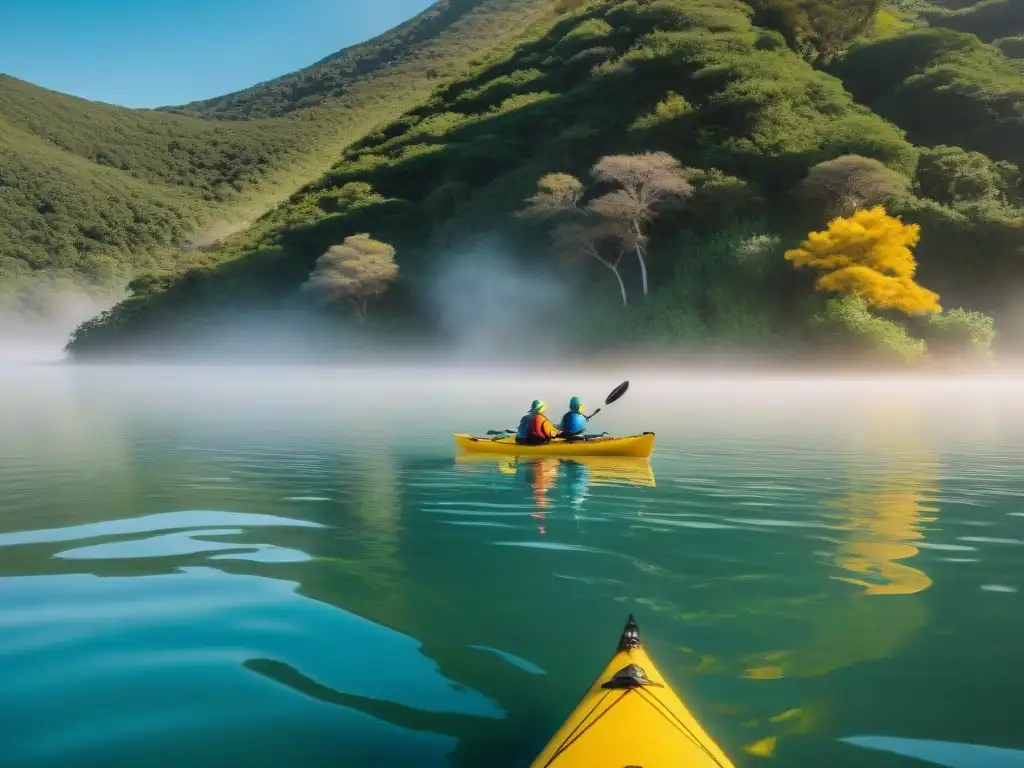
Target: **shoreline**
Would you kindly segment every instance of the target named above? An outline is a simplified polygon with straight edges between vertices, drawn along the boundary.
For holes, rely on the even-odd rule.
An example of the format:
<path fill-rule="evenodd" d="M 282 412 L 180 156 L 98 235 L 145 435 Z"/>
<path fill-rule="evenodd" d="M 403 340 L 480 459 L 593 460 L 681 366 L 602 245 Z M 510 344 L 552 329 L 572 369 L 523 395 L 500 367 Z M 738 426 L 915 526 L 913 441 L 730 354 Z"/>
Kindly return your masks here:
<path fill-rule="evenodd" d="M 352 355 L 349 359 L 269 356 L 240 356 L 232 358 L 205 356 L 108 356 L 79 360 L 70 357 L 54 360 L 0 363 L 4 367 L 56 367 L 69 369 L 110 368 L 165 369 L 171 368 L 304 369 L 348 371 L 416 371 L 489 372 L 527 376 L 534 375 L 547 376 L 562 368 L 567 376 L 574 373 L 629 376 L 631 371 L 683 374 L 693 378 L 741 377 L 804 378 L 810 377 L 855 378 L 884 376 L 905 379 L 980 379 L 1024 376 L 1024 359 L 989 361 L 972 364 L 937 361 L 915 364 L 866 363 L 862 361 L 781 359 L 754 354 L 744 356 L 704 355 L 683 356 L 617 355 L 597 355 L 578 358 L 533 358 L 529 364 L 517 364 L 506 358 L 454 357 L 444 360 L 433 354 L 395 352 L 381 355 Z"/>

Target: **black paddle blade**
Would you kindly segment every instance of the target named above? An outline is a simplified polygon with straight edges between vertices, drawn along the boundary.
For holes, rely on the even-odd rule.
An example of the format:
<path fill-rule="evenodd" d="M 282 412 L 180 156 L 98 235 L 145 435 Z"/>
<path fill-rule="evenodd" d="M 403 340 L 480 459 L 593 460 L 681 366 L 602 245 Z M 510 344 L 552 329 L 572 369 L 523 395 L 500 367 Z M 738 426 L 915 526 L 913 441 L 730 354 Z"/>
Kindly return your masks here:
<path fill-rule="evenodd" d="M 607 397 L 605 401 L 605 405 L 608 405 L 616 401 L 622 397 L 629 388 L 629 381 L 627 380 L 618 385 Z"/>

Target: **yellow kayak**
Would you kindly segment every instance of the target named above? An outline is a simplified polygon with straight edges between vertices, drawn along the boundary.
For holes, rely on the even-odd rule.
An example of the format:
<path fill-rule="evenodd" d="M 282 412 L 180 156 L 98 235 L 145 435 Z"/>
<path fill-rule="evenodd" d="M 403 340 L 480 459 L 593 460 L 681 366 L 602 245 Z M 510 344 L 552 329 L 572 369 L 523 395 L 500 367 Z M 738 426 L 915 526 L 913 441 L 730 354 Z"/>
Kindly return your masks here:
<path fill-rule="evenodd" d="M 553 440 L 549 443 L 540 445 L 524 445 L 516 443 L 514 436 L 494 438 L 486 437 L 475 437 L 468 434 L 454 434 L 456 447 L 466 452 L 508 455 L 569 457 L 578 456 L 611 456 L 647 458 L 653 453 L 656 435 L 650 431 L 638 435 L 623 437 L 597 437 L 592 439 L 577 441 Z"/>
<path fill-rule="evenodd" d="M 631 615 L 620 638 L 616 653 L 559 730 L 532 764 L 531 768 L 700 768 L 734 768 L 733 764 L 697 721 L 661 675 L 642 647 L 636 622 Z"/>

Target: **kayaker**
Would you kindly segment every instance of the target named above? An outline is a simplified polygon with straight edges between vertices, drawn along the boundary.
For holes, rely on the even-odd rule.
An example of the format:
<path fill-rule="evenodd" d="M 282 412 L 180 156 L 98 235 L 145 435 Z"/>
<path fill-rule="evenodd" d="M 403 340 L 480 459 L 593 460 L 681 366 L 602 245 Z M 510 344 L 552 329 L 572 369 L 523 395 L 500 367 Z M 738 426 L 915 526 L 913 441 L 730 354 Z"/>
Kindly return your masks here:
<path fill-rule="evenodd" d="M 569 410 L 563 415 L 560 426 L 560 430 L 567 439 L 580 438 L 586 430 L 588 419 L 584 413 L 584 407 L 579 396 L 573 396 L 569 403 Z"/>
<path fill-rule="evenodd" d="M 516 437 L 516 443 L 533 444 L 547 444 L 552 439 L 559 436 L 559 431 L 544 413 L 547 404 L 540 400 L 534 400 L 528 413 L 521 419 Z"/>

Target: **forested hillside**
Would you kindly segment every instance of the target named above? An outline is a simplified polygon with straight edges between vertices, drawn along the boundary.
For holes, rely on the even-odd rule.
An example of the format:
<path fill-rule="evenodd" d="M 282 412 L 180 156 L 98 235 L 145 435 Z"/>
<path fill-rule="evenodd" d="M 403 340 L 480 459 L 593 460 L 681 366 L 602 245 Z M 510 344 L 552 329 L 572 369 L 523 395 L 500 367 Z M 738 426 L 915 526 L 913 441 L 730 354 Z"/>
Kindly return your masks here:
<path fill-rule="evenodd" d="M 981 2 L 961 3 L 935 3 L 941 7 L 923 13 L 923 18 L 933 26 L 974 34 L 985 42 L 989 43 L 1001 38 L 1024 34 L 1024 6 L 1017 0 L 981 0 Z"/>
<path fill-rule="evenodd" d="M 238 228 L 330 165 L 346 143 L 424 98 L 436 84 L 477 56 L 508 43 L 548 10 L 545 0 L 441 0 L 420 16 L 366 44 L 347 49 L 296 74 L 224 98 L 176 109 L 133 110 L 92 102 L 49 91 L 0 74 L 0 297 L 5 307 L 43 295 L 54 280 L 95 285 L 123 279 L 140 268 L 175 269 L 188 252 Z"/>
<path fill-rule="evenodd" d="M 943 9 L 914 1 L 888 6 L 877 0 L 557 0 L 564 15 L 500 61 L 468 71 L 396 120 L 380 126 L 347 149 L 340 162 L 242 234 L 192 261 L 184 275 L 156 274 L 134 282 L 130 298 L 78 330 L 69 347 L 74 354 L 186 352 L 204 333 L 256 313 L 303 312 L 367 334 L 382 330 L 441 336 L 449 329 L 436 301 L 439 267 L 453 250 L 500 252 L 504 258 L 586 297 L 547 326 L 582 350 L 603 348 L 807 350 L 813 356 L 900 360 L 985 359 L 993 340 L 993 317 L 1003 349 L 1024 342 L 1024 324 L 1016 308 L 1024 286 L 1024 224 L 1018 168 L 1024 75 L 1018 62 L 971 34 L 927 25 Z M 479 298 L 452 290 L 451 302 L 479 307 Z"/>

